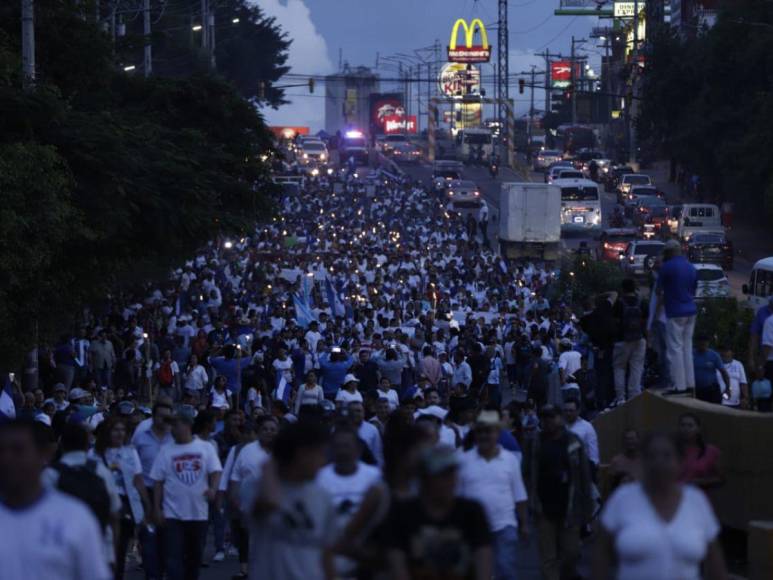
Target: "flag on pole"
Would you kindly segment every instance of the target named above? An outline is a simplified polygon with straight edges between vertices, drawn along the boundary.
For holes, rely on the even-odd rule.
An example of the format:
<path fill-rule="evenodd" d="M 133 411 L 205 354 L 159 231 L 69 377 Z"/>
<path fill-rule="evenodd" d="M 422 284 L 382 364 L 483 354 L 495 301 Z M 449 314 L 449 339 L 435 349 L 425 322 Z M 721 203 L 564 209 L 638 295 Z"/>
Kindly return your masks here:
<path fill-rule="evenodd" d="M 10 421 L 16 417 L 16 410 L 13 395 L 13 390 L 10 375 L 6 374 L 3 387 L 0 393 L 0 422 Z"/>
<path fill-rule="evenodd" d="M 315 319 L 310 305 L 308 301 L 295 292 L 292 296 L 294 306 L 296 323 L 303 328 L 308 327 L 311 322 Z"/>
<path fill-rule="evenodd" d="M 334 288 L 329 278 L 326 278 L 325 283 L 326 295 L 327 301 L 331 311 L 331 315 L 334 317 L 342 317 L 346 315 L 346 310 L 344 305 Z"/>
<path fill-rule="evenodd" d="M 313 304 L 313 298 L 312 291 L 314 283 L 314 277 L 313 273 L 307 273 L 302 276 L 300 287 L 301 287 L 301 295 L 306 303 L 310 306 L 314 305 Z"/>
<path fill-rule="evenodd" d="M 277 380 L 275 389 L 273 395 L 273 399 L 282 401 L 289 406 L 292 390 L 291 385 L 287 383 L 287 382 L 282 371 L 277 371 Z"/>

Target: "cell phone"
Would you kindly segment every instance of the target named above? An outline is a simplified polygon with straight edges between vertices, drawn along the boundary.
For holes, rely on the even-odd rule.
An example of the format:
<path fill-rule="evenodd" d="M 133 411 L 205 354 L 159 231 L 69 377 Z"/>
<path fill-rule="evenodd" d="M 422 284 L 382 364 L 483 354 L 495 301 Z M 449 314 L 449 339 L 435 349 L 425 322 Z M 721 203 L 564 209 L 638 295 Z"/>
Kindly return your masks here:
<path fill-rule="evenodd" d="M 341 352 L 341 348 L 339 347 L 332 347 L 331 350 L 331 352 L 335 353 L 339 353 Z"/>
<path fill-rule="evenodd" d="M 15 373 L 11 372 L 9 374 L 8 372 L 9 381 L 12 383 L 16 382 L 15 381 Z"/>

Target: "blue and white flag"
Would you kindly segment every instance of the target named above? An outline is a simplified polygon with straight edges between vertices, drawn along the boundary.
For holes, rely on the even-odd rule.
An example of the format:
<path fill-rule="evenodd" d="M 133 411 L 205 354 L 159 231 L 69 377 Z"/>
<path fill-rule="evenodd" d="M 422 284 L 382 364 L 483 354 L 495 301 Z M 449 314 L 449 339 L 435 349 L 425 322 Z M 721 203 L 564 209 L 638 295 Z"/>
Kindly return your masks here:
<path fill-rule="evenodd" d="M 326 298 L 331 311 L 331 315 L 334 317 L 342 317 L 346 315 L 346 311 L 345 306 L 341 299 L 336 292 L 329 278 L 326 278 L 325 282 Z"/>
<path fill-rule="evenodd" d="M 312 292 L 314 284 L 314 277 L 312 273 L 305 273 L 301 278 L 300 288 L 301 290 L 301 295 L 306 303 L 310 306 L 314 305 L 313 304 L 313 297 Z"/>
<path fill-rule="evenodd" d="M 16 410 L 14 401 L 12 384 L 9 375 L 5 376 L 4 385 L 0 394 L 0 423 L 14 419 L 16 416 Z"/>
<path fill-rule="evenodd" d="M 282 401 L 289 406 L 292 390 L 291 385 L 287 383 L 283 373 L 279 370 L 277 373 L 277 380 L 276 387 L 273 394 L 273 399 Z"/>
<path fill-rule="evenodd" d="M 296 323 L 303 328 L 307 328 L 311 322 L 315 319 L 309 302 L 295 292 L 292 296 L 294 306 Z"/>

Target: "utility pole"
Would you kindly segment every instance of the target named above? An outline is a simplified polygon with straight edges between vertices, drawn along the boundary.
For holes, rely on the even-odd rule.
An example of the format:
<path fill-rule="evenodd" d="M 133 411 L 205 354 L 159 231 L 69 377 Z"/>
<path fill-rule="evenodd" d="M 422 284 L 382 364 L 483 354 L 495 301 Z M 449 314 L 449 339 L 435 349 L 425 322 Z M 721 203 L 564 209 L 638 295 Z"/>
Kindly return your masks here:
<path fill-rule="evenodd" d="M 570 70 L 571 78 L 570 86 L 571 94 L 571 121 L 572 125 L 576 125 L 576 89 L 575 84 L 576 80 L 575 63 L 575 37 L 572 35 L 571 44 L 571 51 L 570 62 L 571 72 Z"/>
<path fill-rule="evenodd" d="M 145 77 L 149 77 L 152 72 L 152 57 L 151 34 L 151 21 L 150 0 L 144 0 L 143 5 L 143 26 L 144 48 L 143 72 Z"/>
<path fill-rule="evenodd" d="M 34 18 L 34 0 L 21 0 L 22 49 L 22 81 L 25 89 L 31 89 L 35 84 L 36 71 L 35 68 L 35 41 Z"/>
<path fill-rule="evenodd" d="M 639 0 L 634 0 L 633 35 L 633 43 L 631 59 L 631 97 L 628 109 L 629 113 L 629 157 L 631 165 L 635 167 L 636 161 L 636 137 L 635 118 L 636 86 L 638 79 L 638 40 L 639 12 Z"/>
<path fill-rule="evenodd" d="M 528 123 L 527 128 L 527 143 L 529 147 L 531 145 L 533 129 L 534 107 L 534 99 L 535 77 L 535 65 L 531 65 L 531 70 L 530 97 L 530 103 Z"/>
<path fill-rule="evenodd" d="M 214 70 L 216 68 L 215 53 L 215 16 L 214 9 L 210 9 L 208 16 L 208 30 L 210 36 L 208 46 L 210 63 L 210 67 Z"/>
<path fill-rule="evenodd" d="M 507 107 L 502 104 L 509 101 L 509 44 L 508 21 L 508 4 L 507 0 L 498 0 L 498 38 L 497 55 L 498 59 L 497 66 L 497 82 L 498 88 L 496 96 L 499 104 L 499 119 L 501 135 L 509 136 L 511 132 L 508 127 L 509 117 L 507 113 Z"/>
<path fill-rule="evenodd" d="M 545 85 L 545 106 L 544 110 L 546 115 L 551 109 L 551 98 L 550 75 L 550 60 L 549 51 L 546 49 L 544 54 L 545 64 L 544 87 Z"/>
<path fill-rule="evenodd" d="M 208 0 L 201 0 L 201 24 L 202 28 L 201 33 L 201 47 L 206 50 L 208 45 L 209 37 L 208 39 L 209 31 L 208 15 L 209 13 Z"/>

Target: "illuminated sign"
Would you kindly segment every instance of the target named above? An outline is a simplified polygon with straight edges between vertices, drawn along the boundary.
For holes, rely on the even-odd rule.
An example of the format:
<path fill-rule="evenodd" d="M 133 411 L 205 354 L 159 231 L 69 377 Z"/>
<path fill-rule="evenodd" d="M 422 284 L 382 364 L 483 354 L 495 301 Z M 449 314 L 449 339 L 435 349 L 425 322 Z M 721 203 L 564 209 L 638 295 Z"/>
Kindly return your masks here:
<path fill-rule="evenodd" d="M 571 85 L 572 74 L 571 69 L 571 60 L 558 60 L 550 63 L 551 85 L 554 88 L 565 88 Z M 575 76 L 579 78 L 581 76 L 580 63 L 575 63 Z"/>
<path fill-rule="evenodd" d="M 369 96 L 370 102 L 370 120 L 371 130 L 377 133 L 385 133 L 385 119 L 390 116 L 405 116 L 405 109 L 403 103 L 403 95 L 400 93 L 374 93 Z"/>
<path fill-rule="evenodd" d="M 491 54 L 491 48 L 489 44 L 486 30 L 484 25 L 480 19 L 476 18 L 468 25 L 464 19 L 458 19 L 453 26 L 448 49 L 448 61 L 458 63 L 466 63 L 489 62 Z M 461 27 L 464 32 L 464 46 L 459 46 L 458 42 L 459 30 Z M 476 28 L 480 33 L 480 44 L 475 44 L 475 38 Z"/>
<path fill-rule="evenodd" d="M 411 115 L 407 116 L 403 115 L 389 115 L 384 117 L 384 131 L 386 134 L 403 133 L 417 133 L 416 115 Z"/>
<path fill-rule="evenodd" d="M 614 5 L 614 13 L 613 11 L 614 18 L 633 18 L 635 13 L 635 8 L 636 2 L 628 0 L 627 1 L 615 2 Z M 640 13 L 644 11 L 645 7 L 645 1 L 638 1 L 638 9 Z"/>
<path fill-rule="evenodd" d="M 480 94 L 480 70 L 471 65 L 467 65 L 462 63 L 447 63 L 441 69 L 438 78 L 438 85 L 440 93 L 446 96 L 462 96 L 468 94 Z"/>

